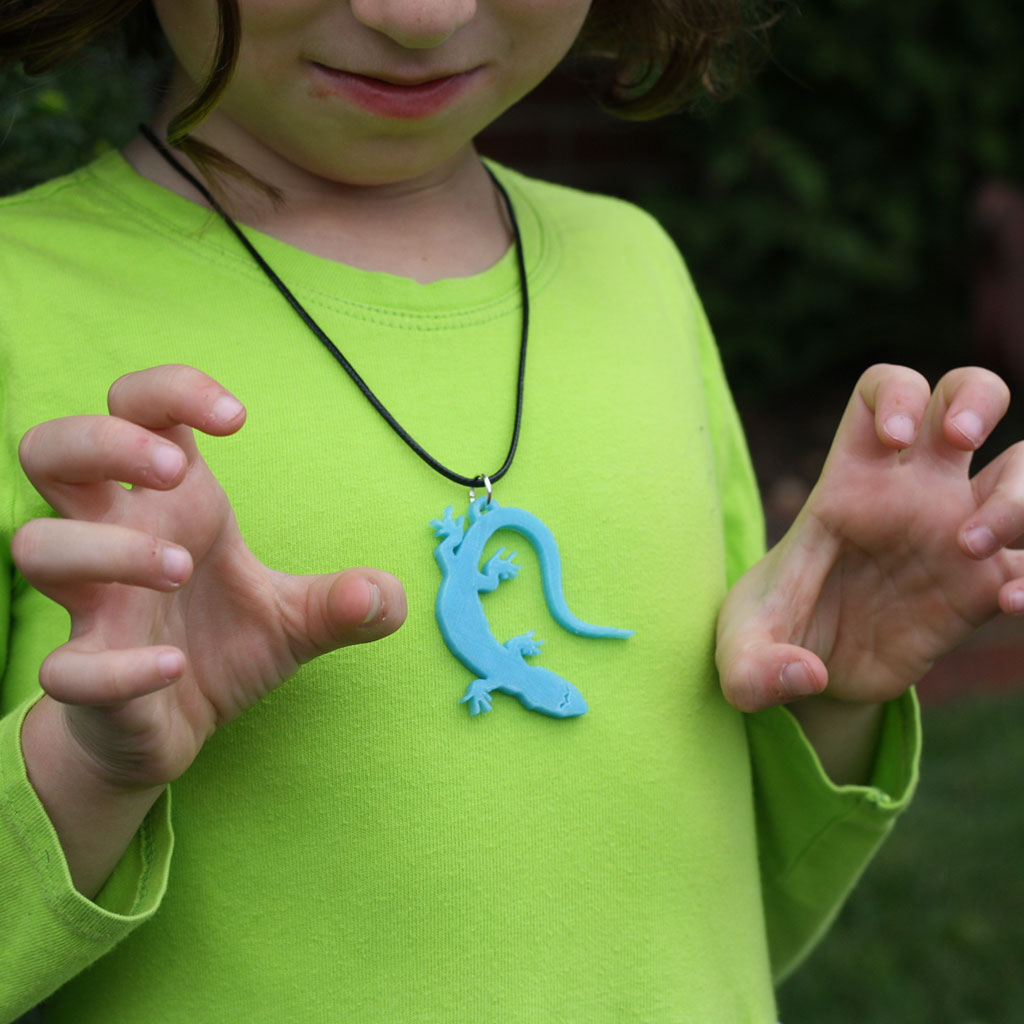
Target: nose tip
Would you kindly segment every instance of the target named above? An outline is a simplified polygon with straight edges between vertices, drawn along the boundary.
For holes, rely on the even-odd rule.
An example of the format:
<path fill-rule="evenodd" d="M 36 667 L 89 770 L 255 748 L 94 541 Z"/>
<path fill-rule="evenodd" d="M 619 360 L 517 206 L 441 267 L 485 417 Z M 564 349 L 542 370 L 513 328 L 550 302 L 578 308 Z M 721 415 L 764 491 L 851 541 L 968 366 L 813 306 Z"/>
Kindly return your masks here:
<path fill-rule="evenodd" d="M 403 47 L 411 49 L 426 49 L 438 46 L 469 22 L 476 14 L 476 0 L 350 0 L 352 12 L 359 22 L 391 39 Z"/>

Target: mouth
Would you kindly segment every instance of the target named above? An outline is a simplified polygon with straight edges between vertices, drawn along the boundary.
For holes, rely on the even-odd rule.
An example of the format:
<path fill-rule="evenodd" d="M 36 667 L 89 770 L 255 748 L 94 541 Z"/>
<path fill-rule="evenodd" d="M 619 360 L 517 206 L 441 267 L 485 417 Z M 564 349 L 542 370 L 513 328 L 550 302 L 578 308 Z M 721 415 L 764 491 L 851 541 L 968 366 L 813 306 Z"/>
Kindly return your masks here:
<path fill-rule="evenodd" d="M 363 109 L 379 116 L 401 119 L 418 119 L 438 113 L 453 103 L 472 87 L 482 71 L 481 67 L 424 78 L 382 77 L 335 69 L 317 62 L 309 62 L 319 86 L 326 91 L 343 97 Z"/>

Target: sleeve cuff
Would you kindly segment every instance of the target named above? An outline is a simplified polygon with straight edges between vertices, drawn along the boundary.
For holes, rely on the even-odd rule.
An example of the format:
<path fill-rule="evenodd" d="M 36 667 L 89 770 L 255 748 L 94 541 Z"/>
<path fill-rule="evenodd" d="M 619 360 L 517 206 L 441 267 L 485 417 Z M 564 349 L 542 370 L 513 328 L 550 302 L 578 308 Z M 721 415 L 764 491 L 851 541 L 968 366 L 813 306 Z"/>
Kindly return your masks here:
<path fill-rule="evenodd" d="M 28 778 L 20 744 L 21 726 L 34 698 L 0 720 L 0 900 L 0 928 L 5 936 L 0 955 L 0 971 L 19 1005 L 30 1007 L 101 956 L 158 909 L 165 891 L 173 844 L 168 790 L 155 803 L 95 902 L 75 890 L 57 834 Z M 0 1009 L 6 1008 L 4 991 Z"/>
<path fill-rule="evenodd" d="M 911 689 L 900 699 L 889 703 L 886 707 L 870 788 L 875 793 L 880 807 L 897 813 L 905 808 L 910 801 L 917 787 L 922 746 L 922 731 L 920 709 L 916 691 Z"/>
<path fill-rule="evenodd" d="M 764 854 L 770 858 L 772 872 L 778 876 L 787 876 L 808 853 L 834 829 L 863 831 L 866 840 L 871 833 L 881 836 L 910 801 L 917 784 L 921 742 L 920 712 L 915 694 L 911 691 L 886 706 L 870 784 L 866 785 L 838 785 L 829 778 L 795 717 L 782 707 L 749 716 L 749 734 L 756 771 L 755 786 L 763 806 L 773 806 Z"/>
<path fill-rule="evenodd" d="M 879 738 L 869 781 L 866 785 L 839 785 L 833 782 L 824 769 L 816 752 L 795 717 L 785 708 L 778 708 L 780 721 L 773 724 L 778 730 L 777 742 L 791 748 L 795 760 L 803 761 L 808 771 L 822 791 L 841 802 L 862 801 L 884 812 L 899 813 L 910 802 L 917 785 L 922 742 L 919 704 L 915 692 L 911 689 L 901 697 L 884 705 Z"/>
<path fill-rule="evenodd" d="M 916 786 L 921 745 L 920 713 L 913 691 L 886 706 L 870 785 L 836 785 L 828 777 L 795 718 L 782 707 L 748 716 L 759 830 L 759 844 L 765 909 L 776 976 L 784 976 L 801 960 L 820 937 L 901 812 L 909 802 Z"/>

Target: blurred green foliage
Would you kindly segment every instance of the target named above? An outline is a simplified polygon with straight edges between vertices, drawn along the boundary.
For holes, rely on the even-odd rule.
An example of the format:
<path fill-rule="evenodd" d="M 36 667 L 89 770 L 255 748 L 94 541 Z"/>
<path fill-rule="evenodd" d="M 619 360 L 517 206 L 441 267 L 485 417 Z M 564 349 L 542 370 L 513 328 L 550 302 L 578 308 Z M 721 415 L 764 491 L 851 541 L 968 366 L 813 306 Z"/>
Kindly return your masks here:
<path fill-rule="evenodd" d="M 789 9 L 772 33 L 769 59 L 743 94 L 696 121 L 681 122 L 666 141 L 683 177 L 677 187 L 655 189 L 640 198 L 676 237 L 687 256 L 741 397 L 797 392 L 815 380 L 882 358 L 932 369 L 966 357 L 972 195 L 988 179 L 1024 180 L 1024 11 L 1010 0 L 819 0 Z"/>
<path fill-rule="evenodd" d="M 68 171 L 88 161 L 110 147 L 120 146 L 134 134 L 136 124 L 150 114 L 161 70 L 147 62 L 130 63 L 116 53 L 99 51 L 84 54 L 60 71 L 29 78 L 18 66 L 0 70 L 0 195 L 14 192 Z"/>

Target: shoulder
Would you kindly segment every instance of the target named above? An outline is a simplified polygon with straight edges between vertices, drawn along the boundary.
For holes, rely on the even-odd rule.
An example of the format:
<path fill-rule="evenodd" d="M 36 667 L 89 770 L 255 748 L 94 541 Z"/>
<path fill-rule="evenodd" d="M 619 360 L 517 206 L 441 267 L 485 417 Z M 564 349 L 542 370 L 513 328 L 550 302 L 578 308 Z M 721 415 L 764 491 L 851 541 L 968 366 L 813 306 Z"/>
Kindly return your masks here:
<path fill-rule="evenodd" d="M 54 273 L 63 275 L 69 269 L 95 267 L 98 258 L 109 249 L 117 247 L 127 219 L 115 195 L 106 182 L 103 169 L 116 160 L 116 154 L 109 154 L 65 176 L 56 178 L 19 193 L 0 198 L 0 288 L 9 302 L 18 291 L 47 282 L 52 286 Z"/>
<path fill-rule="evenodd" d="M 633 239 L 671 248 L 675 248 L 668 236 L 656 219 L 643 209 L 623 199 L 533 178 L 513 170 L 491 164 L 500 180 L 520 199 L 527 201 L 544 220 L 557 224 L 564 229 L 594 235 Z"/>
<path fill-rule="evenodd" d="M 133 283 L 130 276 L 133 265 L 139 263 L 139 248 L 125 243 L 130 234 L 129 222 L 103 175 L 112 158 L 107 156 L 70 174 L 0 199 L 0 372 L 27 379 L 44 372 L 66 377 L 68 364 L 80 367 L 96 344 L 95 324 L 115 322 Z"/>
<path fill-rule="evenodd" d="M 50 180 L 20 192 L 0 197 L 0 234 L 10 235 L 31 227 L 38 228 L 41 223 L 66 219 L 75 211 L 96 203 L 98 195 L 96 171 L 112 160 L 110 154 L 65 175 Z"/>
<path fill-rule="evenodd" d="M 491 164 L 492 169 L 508 190 L 516 209 L 524 209 L 535 222 L 545 240 L 562 251 L 562 256 L 588 264 L 600 264 L 635 279 L 641 278 L 651 285 L 661 283 L 673 290 L 691 291 L 692 286 L 685 262 L 674 241 L 651 214 L 632 203 L 618 198 L 536 179 L 506 168 Z"/>

